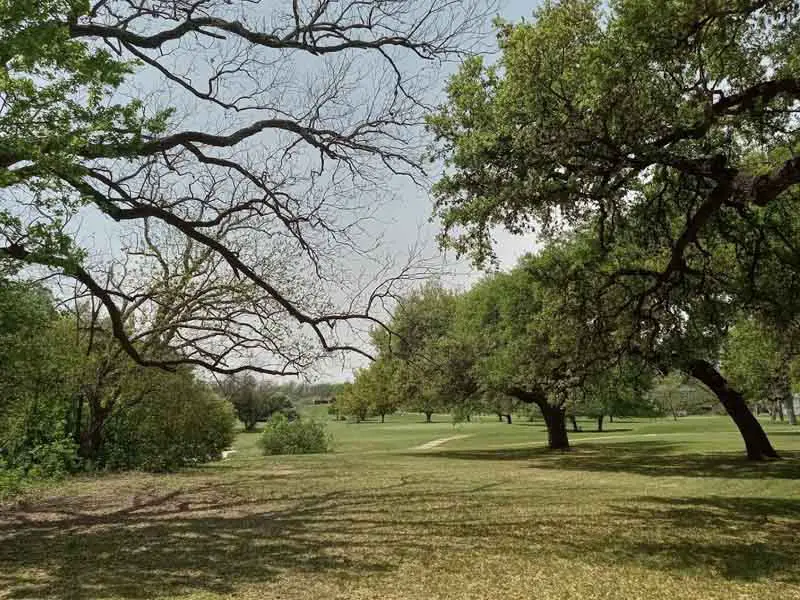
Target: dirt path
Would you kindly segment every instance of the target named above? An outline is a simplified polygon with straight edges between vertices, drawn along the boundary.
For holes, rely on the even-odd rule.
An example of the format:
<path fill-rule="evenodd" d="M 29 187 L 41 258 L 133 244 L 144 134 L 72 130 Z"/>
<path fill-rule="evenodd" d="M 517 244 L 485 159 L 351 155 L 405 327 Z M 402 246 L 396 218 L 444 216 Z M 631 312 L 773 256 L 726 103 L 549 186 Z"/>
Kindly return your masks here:
<path fill-rule="evenodd" d="M 435 448 L 439 446 L 448 442 L 460 439 L 471 437 L 472 434 L 461 434 L 445 438 L 437 439 L 412 448 L 414 450 L 427 450 Z"/>

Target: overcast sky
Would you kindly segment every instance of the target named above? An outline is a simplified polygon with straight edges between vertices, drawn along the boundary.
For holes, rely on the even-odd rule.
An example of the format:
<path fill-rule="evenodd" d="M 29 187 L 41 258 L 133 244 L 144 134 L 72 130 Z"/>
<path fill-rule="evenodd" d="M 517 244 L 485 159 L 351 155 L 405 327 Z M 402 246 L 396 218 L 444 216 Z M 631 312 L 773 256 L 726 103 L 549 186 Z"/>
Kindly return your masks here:
<path fill-rule="evenodd" d="M 400 262 L 411 246 L 421 246 L 428 256 L 438 256 L 441 262 L 447 266 L 447 270 L 458 274 L 448 278 L 447 284 L 463 289 L 467 287 L 481 275 L 465 261 L 457 262 L 454 256 L 443 256 L 439 255 L 435 239 L 439 229 L 436 223 L 429 222 L 432 210 L 432 203 L 427 191 L 406 182 L 398 181 L 393 187 L 396 192 L 391 201 L 383 204 L 380 212 L 381 222 L 374 225 L 382 243 L 381 253 L 396 254 Z M 120 249 L 119 231 L 107 220 L 96 214 L 84 214 L 80 220 L 80 239 L 100 257 Z M 535 236 L 513 236 L 498 230 L 495 235 L 495 247 L 501 268 L 508 268 L 523 254 L 536 248 Z M 341 380 L 350 378 L 354 367 L 362 366 L 366 362 L 355 357 L 343 364 L 332 362 L 324 366 L 318 375 L 324 380 Z M 524 0 L 502 0 L 501 16 L 511 21 L 530 16 L 537 3 Z M 156 82 L 147 76 L 138 83 L 150 89 L 151 99 L 169 104 L 172 99 L 163 97 Z M 428 99 L 434 103 L 441 101 L 446 80 L 443 76 L 437 85 L 432 88 L 432 97 Z M 206 114 L 202 116 L 195 114 L 194 118 L 213 118 Z M 490 38 L 488 46 L 493 48 L 494 44 Z"/>

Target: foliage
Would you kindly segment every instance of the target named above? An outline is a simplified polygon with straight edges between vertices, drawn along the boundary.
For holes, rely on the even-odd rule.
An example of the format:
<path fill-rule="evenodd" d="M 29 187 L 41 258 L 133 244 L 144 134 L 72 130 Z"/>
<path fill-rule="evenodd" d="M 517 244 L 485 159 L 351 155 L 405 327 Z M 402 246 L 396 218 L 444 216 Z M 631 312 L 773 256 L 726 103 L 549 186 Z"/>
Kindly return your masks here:
<path fill-rule="evenodd" d="M 374 341 L 384 362 L 377 369 L 385 374 L 379 376 L 382 381 L 392 381 L 391 389 L 386 389 L 387 394 L 395 398 L 404 409 L 425 414 L 428 420 L 433 413 L 447 411 L 450 407 L 467 401 L 477 390 L 470 372 L 472 360 L 469 348 L 457 338 L 451 335 L 455 317 L 456 307 L 459 301 L 458 295 L 434 282 L 404 297 L 388 326 L 391 333 L 379 330 L 374 333 Z"/>
<path fill-rule="evenodd" d="M 122 405 L 110 419 L 106 427 L 102 462 L 108 469 L 141 469 L 149 471 L 170 471 L 185 466 L 219 459 L 223 450 L 232 444 L 234 437 L 235 414 L 230 404 L 201 383 L 185 374 L 161 377 L 157 388 L 134 404 Z"/>
<path fill-rule="evenodd" d="M 722 369 L 734 385 L 741 389 L 745 397 L 753 403 L 767 402 L 771 404 L 782 403 L 789 414 L 790 421 L 794 424 L 797 420 L 793 408 L 793 399 L 792 390 L 798 366 L 794 327 L 777 331 L 751 317 L 739 319 L 731 329 L 725 344 L 722 360 Z"/>
<path fill-rule="evenodd" d="M 356 385 L 347 382 L 336 398 L 335 405 L 337 414 L 344 417 L 352 417 L 357 423 L 366 420 L 370 413 L 371 407 L 371 400 L 363 388 L 354 386 Z"/>
<path fill-rule="evenodd" d="M 792 104 L 800 96 L 796 2 L 743 2 L 726 7 L 683 0 L 621 0 L 606 6 L 592 0 L 565 0 L 543 4 L 528 22 L 497 24 L 500 60 L 490 67 L 479 57 L 468 60 L 448 85 L 448 102 L 428 120 L 447 162 L 446 174 L 436 186 L 439 213 L 445 225 L 444 241 L 482 261 L 491 256 L 491 228 L 497 224 L 514 231 L 526 231 L 537 222 L 555 226 L 597 218 L 611 241 L 612 229 L 624 223 L 624 211 L 648 201 L 650 225 L 659 225 L 664 203 L 680 201 L 675 193 L 660 199 L 649 198 L 643 185 L 649 175 L 693 200 L 686 229 L 704 225 L 716 211 L 736 214 L 732 203 L 766 205 L 799 180 L 800 173 L 793 168 L 791 147 L 796 143 Z M 757 144 L 762 149 L 755 158 L 745 152 Z M 688 248 L 688 238 L 675 248 L 680 255 Z M 773 178 L 773 186 L 757 178 L 766 174 Z"/>
<path fill-rule="evenodd" d="M 326 453 L 331 451 L 331 439 L 322 423 L 313 420 L 299 419 L 290 422 L 283 414 L 277 413 L 271 417 L 264 430 L 259 441 L 262 450 L 265 455 L 312 454 Z"/>
<path fill-rule="evenodd" d="M 656 379 L 653 386 L 648 395 L 653 403 L 653 407 L 659 415 L 668 415 L 676 419 L 680 416 L 708 413 L 710 408 L 716 403 L 716 399 L 710 391 L 678 372 L 674 372 Z"/>
<path fill-rule="evenodd" d="M 74 429 L 69 420 L 75 391 L 72 367 L 75 362 L 73 342 L 75 333 L 70 331 L 68 320 L 57 316 L 51 296 L 41 287 L 30 283 L 0 280 L 0 446 L 4 450 L 0 460 L 0 468 L 17 472 L 23 478 L 59 477 L 79 466 L 74 438 Z"/>
<path fill-rule="evenodd" d="M 493 66 L 477 58 L 468 60 L 448 84 L 448 101 L 428 119 L 446 168 L 435 189 L 437 213 L 443 223 L 442 243 L 482 264 L 492 259 L 491 232 L 496 225 L 521 234 L 538 227 L 552 247 L 577 234 L 585 237 L 590 254 L 573 263 L 559 287 L 584 286 L 584 302 L 566 302 L 582 322 L 604 330 L 610 353 L 643 357 L 663 370 L 684 369 L 713 389 L 741 429 L 751 458 L 776 456 L 761 427 L 715 368 L 721 338 L 737 312 L 750 306 L 768 312 L 758 290 L 778 288 L 784 272 L 795 286 L 798 211 L 789 199 L 800 182 L 796 151 L 798 140 L 794 106 L 800 97 L 797 25 L 798 5 L 793 2 L 696 3 L 689 0 L 622 0 L 606 5 L 589 0 L 565 0 L 543 4 L 529 21 L 497 24 L 500 58 Z M 798 315 L 795 289 L 768 295 L 779 300 L 770 313 Z"/>
<path fill-rule="evenodd" d="M 569 409 L 573 414 L 599 418 L 606 416 L 647 416 L 653 414 L 653 409 L 647 399 L 653 383 L 653 371 L 640 361 L 627 360 L 612 366 L 588 379 L 572 393 L 569 404 Z"/>
<path fill-rule="evenodd" d="M 391 359 L 386 356 L 380 356 L 366 368 L 360 370 L 355 373 L 354 383 L 345 385 L 337 398 L 337 409 L 339 414 L 354 417 L 357 423 L 364 420 L 371 414 L 380 416 L 383 423 L 386 415 L 394 413 L 398 407 L 399 401 L 397 396 L 399 387 L 398 374 L 399 362 Z"/>
<path fill-rule="evenodd" d="M 795 600 L 800 590 L 798 488 L 799 435 L 784 435 L 787 460 L 750 465 L 739 457 L 733 424 L 725 417 L 691 417 L 684 419 L 625 419 L 623 432 L 577 440 L 572 452 L 553 454 L 536 447 L 545 438 L 541 426 L 510 427 L 493 420 L 464 426 L 469 436 L 428 451 L 407 451 L 418 444 L 455 435 L 451 423 L 423 424 L 415 414 L 393 417 L 394 427 L 360 427 L 334 422 L 328 425 L 337 442 L 335 455 L 261 458 L 256 435 L 239 434 L 236 454 L 223 464 L 176 474 L 123 473 L 107 478 L 87 477 L 24 496 L 24 502 L 4 503 L 0 509 L 5 543 L 0 552 L 4 591 L 13 598 L 43 599 L 71 588 L 73 597 L 131 600 L 154 598 L 253 600 L 258 597 L 303 600 L 334 597 L 338 600 L 393 599 L 434 600 L 565 600 L 569 599 L 638 600 Z M 546 574 L 534 581 L 519 574 L 546 567 Z M 789 433 L 788 426 L 766 423 L 770 431 Z M 88 568 L 87 557 L 103 557 Z M 462 594 L 465 584 L 475 588 Z"/>
<path fill-rule="evenodd" d="M 291 419 L 296 418 L 297 412 L 288 398 L 277 384 L 267 381 L 258 381 L 251 375 L 231 375 L 219 385 L 221 394 L 231 402 L 239 419 L 247 431 L 252 431 L 259 422 L 268 420 L 275 412 L 281 412 Z"/>

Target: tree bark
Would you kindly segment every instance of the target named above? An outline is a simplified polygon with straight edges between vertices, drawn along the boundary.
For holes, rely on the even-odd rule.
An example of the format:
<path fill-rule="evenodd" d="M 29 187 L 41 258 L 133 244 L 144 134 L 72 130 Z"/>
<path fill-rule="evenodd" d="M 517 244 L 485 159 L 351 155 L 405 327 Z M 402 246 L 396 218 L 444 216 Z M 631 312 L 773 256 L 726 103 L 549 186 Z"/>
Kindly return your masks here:
<path fill-rule="evenodd" d="M 80 457 L 86 460 L 97 461 L 101 455 L 103 443 L 103 428 L 107 419 L 111 411 L 110 407 L 103 407 L 99 401 L 90 400 L 89 408 L 90 408 L 89 422 L 87 428 L 81 432 L 79 448 L 78 452 Z"/>
<path fill-rule="evenodd" d="M 381 423 L 384 423 L 385 421 L 385 415 L 383 414 L 379 415 L 381 416 Z"/>
<path fill-rule="evenodd" d="M 507 424 L 512 424 L 512 415 L 510 414 L 506 414 L 505 417 Z"/>
<path fill-rule="evenodd" d="M 432 412 L 425 412 L 426 418 L 426 423 L 431 423 L 432 421 Z"/>
<path fill-rule="evenodd" d="M 597 431 L 602 433 L 603 429 L 603 425 L 604 415 L 600 414 L 597 418 Z"/>
<path fill-rule="evenodd" d="M 547 427 L 548 435 L 548 447 L 551 449 L 569 449 L 569 444 L 566 425 L 566 418 L 565 411 L 563 407 L 554 406 L 546 402 L 542 402 L 539 406 L 544 418 Z"/>
<path fill-rule="evenodd" d="M 748 460 L 762 460 L 766 458 L 778 458 L 778 454 L 772 446 L 766 434 L 758 421 L 753 415 L 740 393 L 732 388 L 725 379 L 712 364 L 704 360 L 694 360 L 689 363 L 688 373 L 707 386 L 718 398 L 739 429 L 745 444 Z"/>

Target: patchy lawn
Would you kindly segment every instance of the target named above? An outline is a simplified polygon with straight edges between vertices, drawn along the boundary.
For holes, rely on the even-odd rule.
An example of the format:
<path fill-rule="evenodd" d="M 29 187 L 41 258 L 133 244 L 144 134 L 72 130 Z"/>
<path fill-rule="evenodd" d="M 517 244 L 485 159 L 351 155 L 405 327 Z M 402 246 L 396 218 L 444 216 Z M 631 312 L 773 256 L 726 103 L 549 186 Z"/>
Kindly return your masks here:
<path fill-rule="evenodd" d="M 606 433 L 587 431 L 571 436 L 576 448 L 562 455 L 542 451 L 542 424 L 482 422 L 453 427 L 444 416 L 430 426 L 408 416 L 388 419 L 386 425 L 331 423 L 337 453 L 326 456 L 259 457 L 254 434 L 241 434 L 234 454 L 223 462 L 173 475 L 128 474 L 77 478 L 2 506 L 0 529 L 0 598 L 29 599 L 319 599 L 582 599 L 586 598 L 701 599 L 800 599 L 800 428 L 769 424 L 772 440 L 786 459 L 752 466 L 742 459 L 741 443 L 725 417 L 612 423 Z M 451 438 L 428 451 L 417 449 L 426 442 Z"/>

